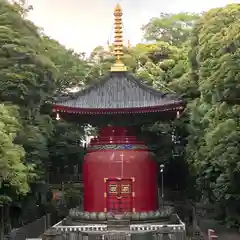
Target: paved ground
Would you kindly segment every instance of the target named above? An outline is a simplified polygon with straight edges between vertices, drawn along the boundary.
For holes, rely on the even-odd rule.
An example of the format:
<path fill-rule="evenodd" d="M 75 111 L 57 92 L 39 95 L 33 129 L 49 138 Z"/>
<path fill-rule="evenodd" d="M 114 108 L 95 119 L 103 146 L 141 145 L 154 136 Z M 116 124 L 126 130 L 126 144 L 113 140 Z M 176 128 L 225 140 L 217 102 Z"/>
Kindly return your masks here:
<path fill-rule="evenodd" d="M 218 240 L 240 240 L 240 232 L 235 231 L 237 230 L 232 230 L 227 228 L 212 220 L 201 220 L 199 225 L 202 231 L 207 235 L 207 231 L 208 229 L 212 229 L 216 231 L 216 235 L 218 235 Z"/>
<path fill-rule="evenodd" d="M 225 234 L 220 234 L 218 239 L 221 240 L 240 240 L 240 234 L 234 233 L 227 233 Z"/>

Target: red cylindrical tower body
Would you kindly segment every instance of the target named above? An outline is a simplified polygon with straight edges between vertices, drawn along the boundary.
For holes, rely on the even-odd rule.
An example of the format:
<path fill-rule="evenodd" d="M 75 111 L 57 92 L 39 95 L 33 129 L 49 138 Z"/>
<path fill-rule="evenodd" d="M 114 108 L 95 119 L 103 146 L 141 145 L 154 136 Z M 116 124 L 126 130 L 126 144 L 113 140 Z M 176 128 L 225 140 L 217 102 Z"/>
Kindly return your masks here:
<path fill-rule="evenodd" d="M 83 168 L 84 194 L 84 211 L 91 212 L 137 212 L 143 212 L 154 211 L 158 209 L 157 198 L 157 184 L 158 166 L 152 155 L 148 150 L 144 143 L 139 141 L 126 128 L 120 127 L 106 127 L 101 130 L 100 135 L 92 140 L 89 145 L 87 153 L 84 159 Z"/>

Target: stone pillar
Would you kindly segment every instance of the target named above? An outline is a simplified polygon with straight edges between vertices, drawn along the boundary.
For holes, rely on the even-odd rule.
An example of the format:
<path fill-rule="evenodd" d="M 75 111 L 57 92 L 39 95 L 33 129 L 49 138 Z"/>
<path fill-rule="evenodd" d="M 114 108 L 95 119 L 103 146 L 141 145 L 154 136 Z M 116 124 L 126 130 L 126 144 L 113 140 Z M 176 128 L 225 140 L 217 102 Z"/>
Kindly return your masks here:
<path fill-rule="evenodd" d="M 176 240 L 185 240 L 186 238 L 186 234 L 183 230 L 182 232 L 178 231 L 180 232 L 175 232 L 174 235 Z"/>
<path fill-rule="evenodd" d="M 76 239 L 80 240 L 83 240 L 83 233 L 79 231 L 78 234 L 78 238 Z"/>
<path fill-rule="evenodd" d="M 46 227 L 47 229 L 51 227 L 52 226 L 51 221 L 51 215 L 52 214 L 48 213 L 46 215 Z"/>
<path fill-rule="evenodd" d="M 198 224 L 196 211 L 195 207 L 193 207 L 192 214 L 192 222 L 193 220 L 192 226 L 193 224 L 193 229 L 195 229 L 196 228 Z"/>
<path fill-rule="evenodd" d="M 163 233 L 162 236 L 162 240 L 170 240 L 171 239 L 168 233 Z"/>
<path fill-rule="evenodd" d="M 46 230 L 42 237 L 43 240 L 63 240 L 63 236 L 62 236 L 60 231 L 59 231 L 55 228 L 50 228 Z"/>
<path fill-rule="evenodd" d="M 88 240 L 96 240 L 96 236 L 98 235 L 93 234 L 89 233 L 91 234 L 88 234 Z"/>
<path fill-rule="evenodd" d="M 131 240 L 132 238 L 131 234 L 130 233 L 126 235 L 126 240 Z"/>
<path fill-rule="evenodd" d="M 83 234 L 82 237 L 83 240 L 88 240 L 88 235 L 87 234 Z"/>
<path fill-rule="evenodd" d="M 68 237 L 69 239 L 67 240 L 79 240 L 78 237 L 79 237 L 78 232 L 70 232 Z"/>

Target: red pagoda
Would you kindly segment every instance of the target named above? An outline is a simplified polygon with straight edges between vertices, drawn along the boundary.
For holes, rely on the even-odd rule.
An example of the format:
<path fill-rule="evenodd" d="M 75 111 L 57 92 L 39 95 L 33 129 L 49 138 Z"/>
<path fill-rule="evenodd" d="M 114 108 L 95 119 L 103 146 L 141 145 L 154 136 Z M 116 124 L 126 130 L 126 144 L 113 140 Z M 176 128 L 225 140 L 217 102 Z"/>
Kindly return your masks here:
<path fill-rule="evenodd" d="M 145 122 L 149 121 L 174 119 L 184 108 L 183 101 L 175 96 L 157 91 L 143 83 L 128 72 L 126 67 L 121 60 L 123 53 L 122 22 L 122 10 L 118 3 L 114 11 L 115 23 L 115 37 L 114 48 L 116 60 L 109 74 L 101 79 L 98 83 L 68 97 L 59 99 L 53 104 L 53 110 L 57 115 L 67 120 L 88 123 L 101 128 L 97 137 L 93 138 L 87 147 L 87 152 L 84 159 L 83 166 L 84 204 L 83 210 L 77 209 L 71 209 L 68 218 L 54 226 L 66 234 L 75 234 L 76 239 L 87 237 L 93 239 L 113 238 L 118 239 L 136 238 L 149 239 L 162 239 L 163 234 L 176 237 L 170 239 L 184 239 L 185 226 L 173 211 L 171 207 L 158 207 L 158 180 L 159 166 L 152 153 L 144 143 L 135 134 L 137 119 L 141 119 Z"/>

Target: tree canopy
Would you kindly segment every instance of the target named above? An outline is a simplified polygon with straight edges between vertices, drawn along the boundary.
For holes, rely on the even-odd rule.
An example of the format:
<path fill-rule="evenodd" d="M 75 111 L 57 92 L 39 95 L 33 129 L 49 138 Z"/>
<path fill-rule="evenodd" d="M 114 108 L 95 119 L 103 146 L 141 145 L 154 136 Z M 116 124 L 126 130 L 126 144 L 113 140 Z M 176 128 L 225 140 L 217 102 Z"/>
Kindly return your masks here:
<path fill-rule="evenodd" d="M 233 224 L 239 224 L 239 191 L 237 185 L 240 176 L 239 167 L 240 154 L 239 135 L 240 126 L 239 117 L 240 110 L 239 101 L 240 78 L 239 73 L 240 66 L 239 57 L 239 51 L 240 47 L 239 36 L 240 27 L 239 22 L 240 10 L 240 6 L 235 4 L 224 8 L 214 9 L 204 14 L 202 18 L 194 28 L 192 40 L 192 47 L 191 70 L 193 73 L 192 81 L 196 81 L 200 95 L 189 105 L 190 115 L 188 153 L 188 160 L 195 171 L 198 181 L 198 186 L 208 201 L 214 202 L 218 202 L 221 206 L 225 206 L 224 215 L 227 221 Z"/>
<path fill-rule="evenodd" d="M 80 55 L 71 50 L 69 50 L 57 42 L 44 35 L 42 30 L 26 19 L 24 15 L 29 9 L 17 4 L 10 4 L 6 1 L 0 1 L 0 75 L 1 79 L 0 88 L 1 113 L 0 114 L 1 136 L 1 144 L 0 183 L 1 181 L 0 204 L 4 203 L 2 199 L 8 199 L 10 202 L 15 195 L 27 194 L 30 189 L 32 184 L 36 182 L 47 181 L 52 159 L 59 155 L 58 150 L 51 152 L 53 137 L 60 135 L 57 132 L 59 128 L 56 122 L 52 118 L 48 102 L 52 101 L 53 97 L 67 87 L 78 86 L 84 84 L 84 77 L 88 71 L 89 67 L 88 63 L 82 59 Z M 72 124 L 67 122 L 64 130 L 66 135 L 70 135 L 73 141 L 72 145 L 79 146 L 79 139 L 81 139 L 82 131 L 76 132 L 72 135 L 72 129 L 68 126 Z M 61 146 L 65 149 L 69 148 L 67 144 L 68 139 L 64 137 L 63 142 L 66 141 L 66 145 Z M 64 149 L 66 156 L 72 153 Z M 80 147 L 77 148 L 81 151 Z"/>

